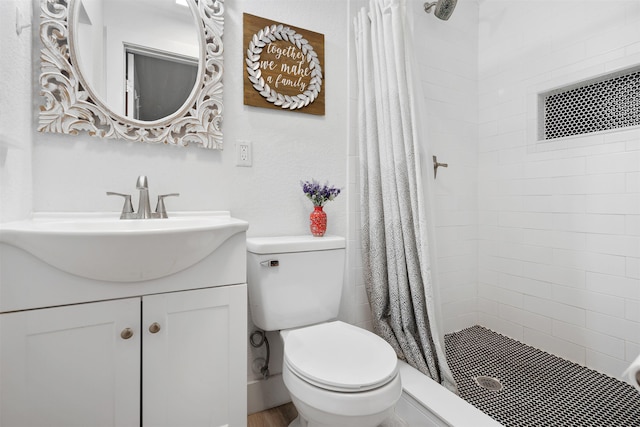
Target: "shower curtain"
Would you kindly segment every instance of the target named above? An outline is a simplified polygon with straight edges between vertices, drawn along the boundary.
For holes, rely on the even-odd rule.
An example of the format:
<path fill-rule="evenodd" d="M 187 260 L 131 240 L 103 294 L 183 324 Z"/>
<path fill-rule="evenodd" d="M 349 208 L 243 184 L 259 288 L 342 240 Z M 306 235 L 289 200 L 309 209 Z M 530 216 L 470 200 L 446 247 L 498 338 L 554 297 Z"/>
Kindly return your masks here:
<path fill-rule="evenodd" d="M 358 116 L 358 134 L 360 162 L 361 235 L 365 284 L 372 311 L 374 331 L 391 344 L 400 358 L 452 391 L 456 391 L 455 382 L 446 362 L 442 341 L 436 321 L 428 243 L 426 208 L 424 197 L 419 154 L 419 117 L 416 111 L 417 103 L 406 17 L 406 0 L 370 0 L 368 11 L 363 8 L 354 21 L 359 93 Z"/>

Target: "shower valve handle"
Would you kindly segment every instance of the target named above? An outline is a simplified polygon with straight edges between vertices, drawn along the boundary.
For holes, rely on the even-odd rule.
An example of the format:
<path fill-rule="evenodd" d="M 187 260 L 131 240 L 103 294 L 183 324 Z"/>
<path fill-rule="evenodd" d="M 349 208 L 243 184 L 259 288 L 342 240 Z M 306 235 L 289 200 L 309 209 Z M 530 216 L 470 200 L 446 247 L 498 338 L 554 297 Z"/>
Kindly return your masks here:
<path fill-rule="evenodd" d="M 448 164 L 446 163 L 441 163 L 437 161 L 437 156 L 434 155 L 433 158 L 434 172 L 434 180 L 437 176 L 437 171 L 438 167 L 448 167 Z"/>

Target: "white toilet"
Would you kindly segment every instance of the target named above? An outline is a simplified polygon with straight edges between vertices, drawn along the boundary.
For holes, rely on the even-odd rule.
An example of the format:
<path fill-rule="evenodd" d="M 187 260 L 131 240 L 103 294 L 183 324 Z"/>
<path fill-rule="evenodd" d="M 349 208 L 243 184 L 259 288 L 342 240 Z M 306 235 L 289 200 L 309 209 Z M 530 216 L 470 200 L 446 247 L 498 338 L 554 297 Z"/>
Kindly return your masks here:
<path fill-rule="evenodd" d="M 289 427 L 376 427 L 393 416 L 395 405 L 402 391 L 396 354 L 388 343 L 369 331 L 335 320 L 338 314 L 343 282 L 345 251 L 345 238 L 330 236 L 321 237 L 300 236 L 288 237 L 247 238 L 249 304 L 254 323 L 265 331 L 279 330 L 284 342 L 283 380 L 300 415 Z"/>

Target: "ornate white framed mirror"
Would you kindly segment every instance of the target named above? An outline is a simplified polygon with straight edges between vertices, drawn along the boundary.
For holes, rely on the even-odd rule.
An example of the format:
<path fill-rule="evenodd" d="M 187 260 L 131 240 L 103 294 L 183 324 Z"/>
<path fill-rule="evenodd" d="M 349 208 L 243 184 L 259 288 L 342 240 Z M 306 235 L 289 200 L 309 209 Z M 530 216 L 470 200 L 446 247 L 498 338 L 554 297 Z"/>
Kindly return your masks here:
<path fill-rule="evenodd" d="M 42 42 L 40 84 L 44 102 L 40 109 L 38 131 L 71 134 L 85 132 L 94 136 L 152 143 L 161 143 L 181 146 L 194 145 L 211 149 L 222 149 L 223 87 L 223 54 L 224 0 L 40 0 L 41 11 L 40 36 Z"/>

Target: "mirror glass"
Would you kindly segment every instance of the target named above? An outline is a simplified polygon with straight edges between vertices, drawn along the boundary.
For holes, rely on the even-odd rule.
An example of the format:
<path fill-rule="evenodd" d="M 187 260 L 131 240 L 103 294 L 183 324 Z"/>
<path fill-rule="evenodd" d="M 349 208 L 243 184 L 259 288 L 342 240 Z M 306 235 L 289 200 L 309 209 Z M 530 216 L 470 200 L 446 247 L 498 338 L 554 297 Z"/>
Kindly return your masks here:
<path fill-rule="evenodd" d="M 77 0 L 74 5 L 70 47 L 74 52 L 78 62 L 77 69 L 96 99 L 113 113 L 130 119 L 151 122 L 163 119 L 179 111 L 195 90 L 202 50 L 199 43 L 199 30 L 194 12 L 187 1 L 165 0 Z"/>

